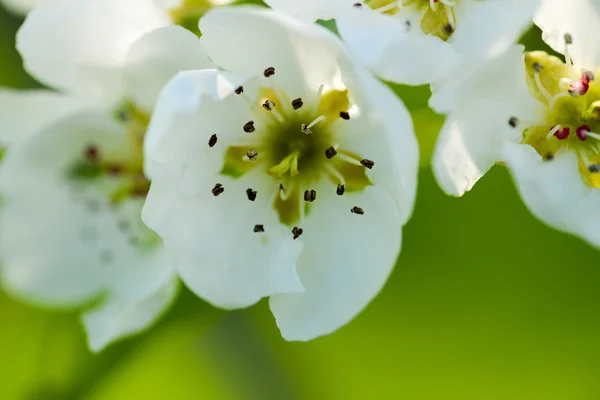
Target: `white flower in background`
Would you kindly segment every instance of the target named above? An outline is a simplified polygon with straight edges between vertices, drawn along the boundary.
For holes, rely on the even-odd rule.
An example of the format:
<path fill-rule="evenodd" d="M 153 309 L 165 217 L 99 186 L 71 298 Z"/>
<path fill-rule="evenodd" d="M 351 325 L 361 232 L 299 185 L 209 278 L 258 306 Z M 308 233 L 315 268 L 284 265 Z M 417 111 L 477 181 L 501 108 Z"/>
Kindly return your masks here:
<path fill-rule="evenodd" d="M 460 101 L 450 115 L 442 131 L 433 163 L 439 183 L 449 194 L 462 195 L 496 162 L 504 162 L 509 168 L 525 202 L 534 214 L 549 225 L 583 238 L 596 246 L 600 246 L 600 123 L 600 88 L 595 77 L 600 71 L 600 4 L 582 0 L 566 2 L 545 1 L 534 21 L 542 28 L 544 40 L 564 56 L 564 60 L 541 52 L 522 53 L 522 48 L 515 48 L 492 62 L 462 88 Z"/>
<path fill-rule="evenodd" d="M 370 0 L 359 2 L 355 0 L 264 0 L 272 7 L 312 21 L 319 19 L 325 20 L 335 18 L 340 35 L 355 54 L 383 79 L 396 82 L 414 85 L 436 82 L 451 75 L 456 68 L 462 68 L 462 58 L 479 57 L 484 53 L 496 54 L 514 42 L 528 25 L 539 0 Z"/>
<path fill-rule="evenodd" d="M 376 296 L 393 268 L 401 245 L 401 228 L 411 214 L 416 191 L 418 149 L 408 112 L 395 95 L 360 66 L 355 65 L 338 38 L 321 26 L 305 23 L 266 9 L 251 7 L 236 7 L 211 10 L 200 20 L 201 42 L 211 61 L 225 69 L 181 72 L 162 91 L 146 140 L 146 171 L 153 181 L 143 213 L 143 220 L 161 236 L 181 278 L 195 293 L 221 308 L 247 307 L 270 295 L 270 306 L 285 339 L 308 340 L 331 332 L 348 323 Z"/>
<path fill-rule="evenodd" d="M 161 87 L 179 70 L 202 68 L 210 65 L 195 36 L 178 26 L 166 26 L 169 21 L 150 0 L 69 0 L 44 3 L 30 13 L 18 35 L 17 44 L 28 70 L 34 77 L 65 94 L 48 90 L 0 92 L 0 118 L 3 124 L 1 139 L 10 146 L 0 167 L 0 190 L 4 201 L 0 222 L 1 281 L 5 291 L 25 301 L 46 306 L 68 307 L 94 305 L 82 314 L 91 350 L 99 350 L 120 337 L 140 331 L 156 320 L 175 298 L 178 285 L 174 270 L 168 261 L 160 239 L 141 222 L 141 209 L 150 184 L 143 174 L 143 141 L 150 114 Z"/>

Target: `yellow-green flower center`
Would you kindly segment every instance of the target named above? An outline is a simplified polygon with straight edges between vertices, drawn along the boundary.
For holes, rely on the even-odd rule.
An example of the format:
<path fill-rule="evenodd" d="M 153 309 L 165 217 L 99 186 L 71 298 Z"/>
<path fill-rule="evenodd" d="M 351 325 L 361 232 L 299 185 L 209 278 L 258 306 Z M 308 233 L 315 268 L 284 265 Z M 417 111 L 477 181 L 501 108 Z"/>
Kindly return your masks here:
<path fill-rule="evenodd" d="M 547 106 L 545 115 L 542 121 L 536 121 L 523 132 L 523 142 L 532 146 L 545 160 L 552 160 L 558 151 L 573 151 L 578 156 L 580 173 L 588 186 L 600 188 L 600 86 L 594 78 L 594 74 L 599 71 L 576 71 L 570 63 L 565 62 L 544 52 L 532 52 L 525 55 L 528 86 L 532 94 L 541 102 Z"/>
<path fill-rule="evenodd" d="M 217 6 L 229 4 L 233 2 L 233 0 L 182 0 L 178 7 L 171 9 L 169 13 L 172 21 L 176 24 L 180 25 L 193 32 L 198 33 L 198 24 L 199 18 L 211 8 Z"/>
<path fill-rule="evenodd" d="M 454 7 L 459 0 L 406 0 L 402 1 L 394 0 L 367 0 L 365 3 L 371 8 L 380 12 L 392 15 L 401 15 L 399 12 L 406 8 L 409 11 L 418 13 L 421 30 L 426 34 L 430 34 L 436 36 L 445 41 L 451 37 L 456 28 L 456 22 Z M 410 20 L 406 19 L 407 27 L 412 29 Z"/>
<path fill-rule="evenodd" d="M 351 118 L 349 94 L 347 90 L 330 90 L 324 93 L 320 89 L 316 100 L 288 97 L 283 91 L 269 87 L 264 87 L 259 90 L 258 99 L 245 99 L 250 103 L 255 119 L 247 122 L 243 127 L 249 144 L 228 147 L 221 174 L 235 178 L 239 178 L 250 172 L 258 171 L 272 182 L 274 190 L 273 206 L 277 213 L 281 222 L 290 226 L 294 225 L 310 212 L 310 204 L 317 200 L 318 195 L 314 189 L 317 183 L 325 180 L 331 183 L 331 192 L 340 195 L 349 192 L 362 190 L 371 183 L 366 174 L 366 169 L 373 167 L 374 163 L 340 147 L 339 141 L 343 126 Z M 256 194 L 250 187 L 247 192 L 249 200 L 254 201 Z M 239 96 L 246 97 L 241 86 L 236 92 Z M 222 189 L 215 187 L 213 194 L 218 195 Z"/>

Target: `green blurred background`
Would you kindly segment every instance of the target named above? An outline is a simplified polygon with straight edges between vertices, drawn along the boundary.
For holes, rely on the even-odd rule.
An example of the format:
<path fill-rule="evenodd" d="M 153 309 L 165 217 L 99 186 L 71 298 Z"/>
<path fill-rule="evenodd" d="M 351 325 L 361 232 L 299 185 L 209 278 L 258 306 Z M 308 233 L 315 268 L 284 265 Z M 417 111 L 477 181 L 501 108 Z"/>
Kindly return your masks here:
<path fill-rule="evenodd" d="M 427 109 L 428 89 L 394 86 L 412 111 L 422 149 L 422 167 L 416 211 L 404 232 L 404 248 L 390 281 L 376 300 L 349 325 L 334 334 L 308 343 L 288 343 L 281 339 L 265 301 L 248 310 L 227 313 L 214 309 L 185 290 L 171 311 L 150 331 L 114 345 L 97 356 L 88 352 L 76 313 L 35 309 L 15 302 L 0 292 L 0 400 L 137 399 L 303 399 L 508 400 L 600 400 L 600 275 L 599 254 L 581 241 L 549 229 L 533 218 L 522 204 L 506 171 L 498 166 L 462 199 L 447 198 L 436 185 L 427 163 L 442 119 Z M 0 9 L 0 86 L 31 88 L 36 83 L 23 72 L 14 47 L 14 34 L 21 21 Z M 538 30 L 532 28 L 523 40 L 529 48 L 543 48 Z"/>

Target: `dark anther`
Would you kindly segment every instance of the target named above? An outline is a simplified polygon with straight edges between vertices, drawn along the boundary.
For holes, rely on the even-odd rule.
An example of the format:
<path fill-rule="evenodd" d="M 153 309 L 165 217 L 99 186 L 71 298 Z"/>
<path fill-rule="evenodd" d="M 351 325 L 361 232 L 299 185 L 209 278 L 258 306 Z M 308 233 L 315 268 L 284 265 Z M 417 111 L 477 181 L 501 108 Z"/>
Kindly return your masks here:
<path fill-rule="evenodd" d="M 217 142 L 217 136 L 218 135 L 214 134 L 210 137 L 208 144 L 211 148 L 215 146 Z"/>
<path fill-rule="evenodd" d="M 325 152 L 326 157 L 329 159 L 330 159 L 336 156 L 337 154 L 337 150 L 333 147 L 329 147 Z"/>
<path fill-rule="evenodd" d="M 240 86 L 234 90 L 235 94 L 239 95 L 243 93 L 244 91 L 244 90 L 243 86 Z"/>
<path fill-rule="evenodd" d="M 256 233 L 262 232 L 266 231 L 264 229 L 264 225 L 260 224 L 256 224 L 258 225 L 255 225 L 253 231 Z"/>
<path fill-rule="evenodd" d="M 215 186 L 212 190 L 212 192 L 215 197 L 220 195 L 220 194 L 224 192 L 224 188 L 222 184 L 219 183 L 215 185 Z"/>
<path fill-rule="evenodd" d="M 341 111 L 343 112 L 339 112 L 341 113 L 339 114 L 341 118 L 345 120 L 349 120 L 350 118 L 350 114 L 347 112 L 345 111 Z"/>
<path fill-rule="evenodd" d="M 548 153 L 544 156 L 543 160 L 546 161 L 550 161 L 554 160 L 554 154 L 552 153 Z"/>
<path fill-rule="evenodd" d="M 250 188 L 249 187 L 246 191 L 247 196 L 250 201 L 255 201 L 255 200 L 257 196 L 257 191 L 255 191 Z"/>
<path fill-rule="evenodd" d="M 519 122 L 518 118 L 513 116 L 512 118 L 511 116 L 508 122 L 508 123 L 511 128 L 515 128 L 517 127 Z"/>
<path fill-rule="evenodd" d="M 569 45 L 573 43 L 572 35 L 568 33 L 565 33 L 564 35 L 564 39 L 566 44 Z"/>
<path fill-rule="evenodd" d="M 304 194 L 304 200 L 308 202 L 312 202 L 316 200 L 316 198 L 317 194 L 315 190 L 309 190 L 311 191 L 306 190 Z"/>
<path fill-rule="evenodd" d="M 363 166 L 369 169 L 372 169 L 375 164 L 374 161 L 368 160 L 369 159 L 364 159 L 359 162 L 363 165 Z"/>
<path fill-rule="evenodd" d="M 342 195 L 345 193 L 345 185 L 341 184 L 338 184 L 336 191 L 337 195 L 341 196 Z"/>
<path fill-rule="evenodd" d="M 255 121 L 249 121 L 244 125 L 243 130 L 247 133 L 251 133 L 255 131 L 254 122 Z"/>
<path fill-rule="evenodd" d="M 354 206 L 351 210 L 352 213 L 359 215 L 364 215 L 364 210 L 361 208 L 357 206 Z"/>
<path fill-rule="evenodd" d="M 263 108 L 268 111 L 273 111 L 271 110 L 275 107 L 275 103 L 272 101 L 267 99 L 262 105 Z"/>
<path fill-rule="evenodd" d="M 590 164 L 588 168 L 590 173 L 599 173 L 600 171 L 600 164 Z"/>
<path fill-rule="evenodd" d="M 279 190 L 282 191 L 284 191 L 284 187 L 283 184 L 280 184 L 279 186 Z"/>
<path fill-rule="evenodd" d="M 359 2 L 353 4 L 354 9 L 355 8 L 362 8 L 363 4 L 361 3 L 357 3 Z"/>
<path fill-rule="evenodd" d="M 85 152 L 85 156 L 87 160 L 93 163 L 98 161 L 98 154 L 99 156 L 98 148 L 94 145 L 90 145 L 86 147 Z"/>
<path fill-rule="evenodd" d="M 453 25 L 449 23 L 447 24 L 445 24 L 443 28 L 445 33 L 449 35 L 453 33 L 455 29 Z"/>
<path fill-rule="evenodd" d="M 295 226 L 292 230 L 293 235 L 293 239 L 295 240 L 300 236 L 302 235 L 303 231 L 303 229 L 296 227 Z"/>
<path fill-rule="evenodd" d="M 122 168 L 121 166 L 117 164 L 113 164 L 108 167 L 108 173 L 112 176 L 117 176 L 121 174 L 122 172 Z"/>
<path fill-rule="evenodd" d="M 534 61 L 533 66 L 534 71 L 539 73 L 540 72 L 543 70 L 543 65 L 537 62 L 535 62 Z"/>
<path fill-rule="evenodd" d="M 248 150 L 246 154 L 248 158 L 252 161 L 256 161 L 258 154 L 258 153 L 257 149 L 253 148 L 252 148 Z"/>
<path fill-rule="evenodd" d="M 268 78 L 269 77 L 273 76 L 275 73 L 275 69 L 274 67 L 270 67 L 264 70 L 264 76 Z"/>
<path fill-rule="evenodd" d="M 296 98 L 298 99 L 293 100 L 291 104 L 292 104 L 293 109 L 296 110 L 300 109 L 303 105 L 303 102 L 301 98 Z"/>

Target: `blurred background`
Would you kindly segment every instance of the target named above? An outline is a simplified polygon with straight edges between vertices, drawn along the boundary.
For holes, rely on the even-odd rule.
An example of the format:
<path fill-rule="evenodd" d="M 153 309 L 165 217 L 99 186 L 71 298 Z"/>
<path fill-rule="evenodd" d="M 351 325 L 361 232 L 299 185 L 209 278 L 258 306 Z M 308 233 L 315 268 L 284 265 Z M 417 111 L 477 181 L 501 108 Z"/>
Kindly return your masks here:
<path fill-rule="evenodd" d="M 299 399 L 508 400 L 600 400 L 600 253 L 578 240 L 549 229 L 532 217 L 520 200 L 506 171 L 498 166 L 462 199 L 447 198 L 436 185 L 428 165 L 432 147 L 443 119 L 427 109 L 428 88 L 393 87 L 404 99 L 413 114 L 423 154 L 418 200 L 414 216 L 405 228 L 403 250 L 391 279 L 377 299 L 348 326 L 331 335 L 308 343 L 287 343 L 281 338 L 265 301 L 248 310 L 227 313 L 214 309 L 185 290 L 165 318 L 145 333 L 112 346 L 97 356 L 88 351 L 76 311 L 60 312 L 32 308 L 16 302 L 0 292 L 0 400 L 151 399 Z M 0 8 L 0 87 L 34 88 L 37 84 L 23 72 L 14 44 L 14 35 L 22 20 Z M 544 49 L 538 30 L 532 28 L 522 40 L 530 48 Z"/>

